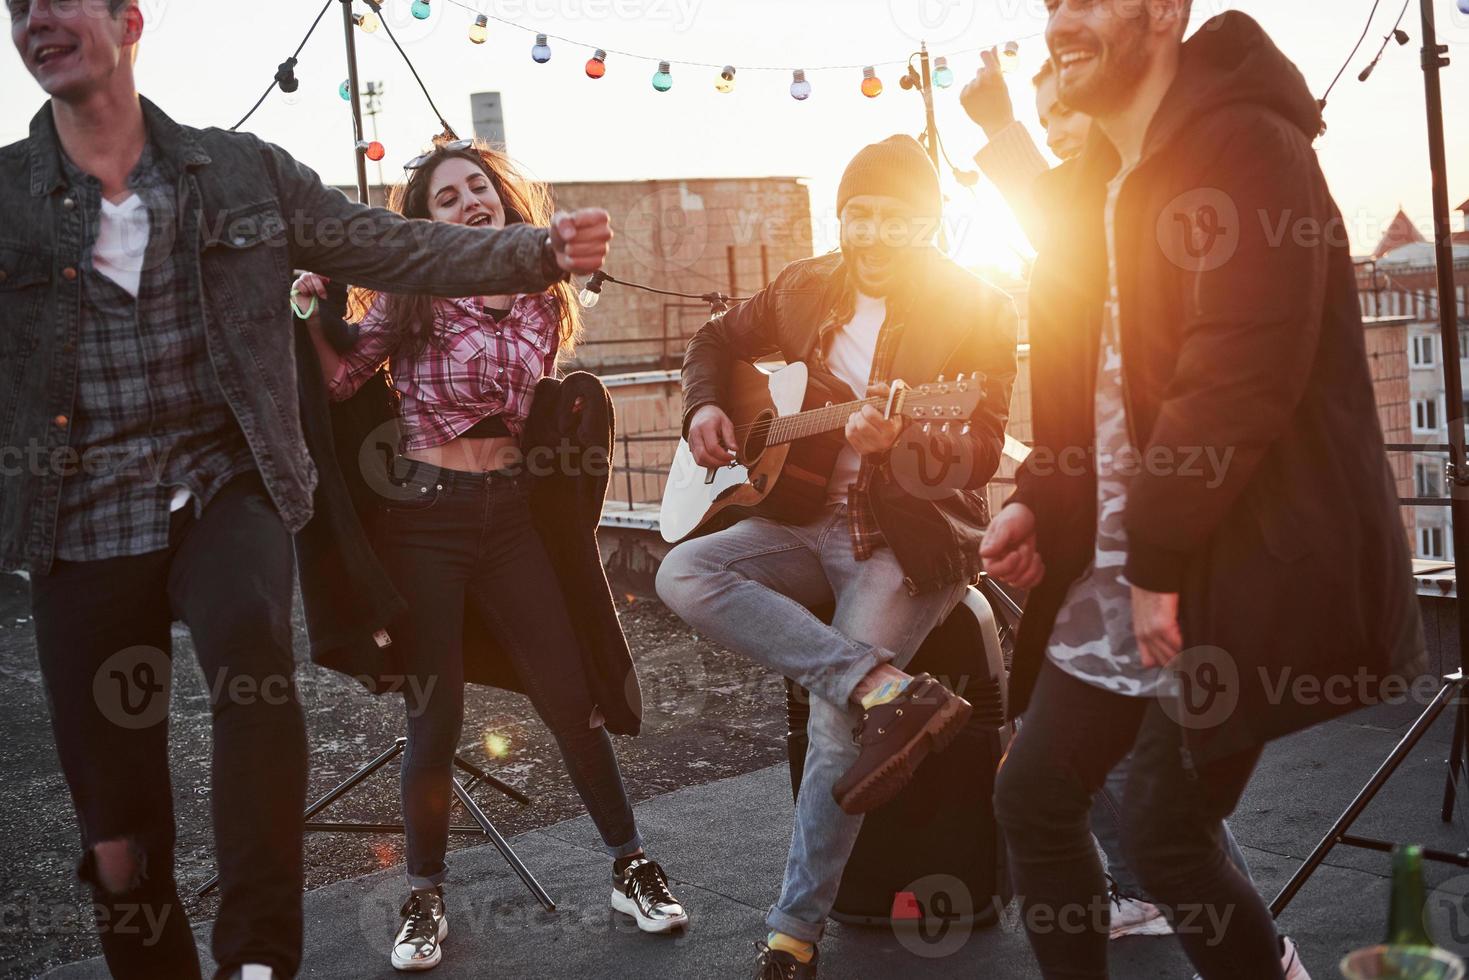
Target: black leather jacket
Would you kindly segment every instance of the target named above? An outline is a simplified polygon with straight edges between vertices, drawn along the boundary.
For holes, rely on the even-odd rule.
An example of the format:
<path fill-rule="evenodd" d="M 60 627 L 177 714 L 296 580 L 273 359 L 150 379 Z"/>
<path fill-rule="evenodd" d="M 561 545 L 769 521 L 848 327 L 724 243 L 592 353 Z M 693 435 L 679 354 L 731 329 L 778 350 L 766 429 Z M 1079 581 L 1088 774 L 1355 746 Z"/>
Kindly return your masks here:
<path fill-rule="evenodd" d="M 985 394 L 967 436 L 962 436 L 966 471 L 961 488 L 925 487 L 921 495 L 909 491 L 917 486 L 904 476 L 925 461 L 889 459 L 877 468 L 872 486 L 872 509 L 883 536 L 905 572 L 905 587 L 913 594 L 972 579 L 980 572 L 979 545 L 989 514 L 982 490 L 999 467 L 1016 365 L 1017 314 L 1008 296 L 931 249 L 924 251 L 920 273 L 910 278 L 902 292 L 887 298 L 888 325 L 900 316 L 904 325 L 889 377 L 915 385 L 977 371 L 984 377 Z M 728 363 L 780 354 L 788 362 L 809 360 L 822 326 L 850 287 L 839 252 L 792 263 L 754 297 L 707 322 L 690 341 L 683 369 L 685 435 L 692 415 L 704 405 L 720 403 Z M 936 432 L 930 437 L 930 457 L 952 453 L 956 447 Z"/>

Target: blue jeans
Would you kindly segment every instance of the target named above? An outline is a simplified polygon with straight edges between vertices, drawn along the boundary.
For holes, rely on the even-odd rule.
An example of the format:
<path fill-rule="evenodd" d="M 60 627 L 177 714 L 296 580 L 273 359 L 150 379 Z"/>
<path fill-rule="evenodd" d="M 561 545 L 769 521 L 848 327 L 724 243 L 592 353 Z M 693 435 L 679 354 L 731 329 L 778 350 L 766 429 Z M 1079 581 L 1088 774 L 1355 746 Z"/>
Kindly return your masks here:
<path fill-rule="evenodd" d="M 462 633 L 466 603 L 474 603 L 515 667 L 533 707 L 555 737 L 570 777 L 613 858 L 637 853 L 642 846 L 611 742 L 593 703 L 579 645 L 555 570 L 532 521 L 524 476 L 482 475 L 421 465 L 409 482 L 425 491 L 411 499 L 389 504 L 380 522 L 381 550 L 394 584 L 409 605 L 405 620 L 391 632 L 408 646 L 405 697 L 408 735 L 400 773 L 408 879 L 413 888 L 431 888 L 444 882 L 454 759 L 462 735 L 464 684 Z"/>
<path fill-rule="evenodd" d="M 860 750 L 852 735 L 862 712 L 850 699 L 857 682 L 881 663 L 903 666 L 963 594 L 964 582 L 912 597 L 902 585 L 903 573 L 890 549 L 881 547 L 866 562 L 854 560 L 845 504 L 833 504 L 808 525 L 788 525 L 760 517 L 748 518 L 732 527 L 676 546 L 663 560 L 657 576 L 657 592 L 667 606 L 711 639 L 781 673 L 812 692 L 808 749 L 801 792 L 797 799 L 794 831 L 780 896 L 765 920 L 770 928 L 812 943 L 820 939 L 863 818 L 846 814 L 835 803 L 831 788 L 857 758 Z M 809 609 L 835 603 L 832 625 L 823 624 Z"/>
<path fill-rule="evenodd" d="M 1126 861 L 1122 844 L 1122 820 L 1124 792 L 1131 769 L 1133 754 L 1129 754 L 1108 773 L 1102 789 L 1097 794 L 1091 807 L 1090 822 L 1092 832 L 1100 848 L 1104 863 L 1104 869 L 1122 895 L 1149 901 L 1151 899 Z M 1248 863 L 1229 826 L 1228 821 L 1224 821 L 1222 835 L 1227 858 L 1247 879 L 1251 877 Z"/>

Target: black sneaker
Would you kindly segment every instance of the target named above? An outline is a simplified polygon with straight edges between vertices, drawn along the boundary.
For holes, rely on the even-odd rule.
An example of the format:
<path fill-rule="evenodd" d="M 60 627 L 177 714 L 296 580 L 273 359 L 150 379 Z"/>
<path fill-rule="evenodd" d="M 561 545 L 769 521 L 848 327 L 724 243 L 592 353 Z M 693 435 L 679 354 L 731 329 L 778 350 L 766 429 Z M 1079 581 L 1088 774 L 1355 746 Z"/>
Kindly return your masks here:
<path fill-rule="evenodd" d="M 642 932 L 663 933 L 687 927 L 689 919 L 682 906 L 671 893 L 666 875 L 658 863 L 644 857 L 632 860 L 615 878 L 611 896 L 611 906 L 614 910 L 633 917 Z"/>
<path fill-rule="evenodd" d="M 447 915 L 441 886 L 431 890 L 413 891 L 400 910 L 403 921 L 391 951 L 392 966 L 399 971 L 420 971 L 435 968 L 442 959 L 442 942 L 448 934 Z"/>
<path fill-rule="evenodd" d="M 787 952 L 771 950 L 765 942 L 757 941 L 756 945 L 759 952 L 757 959 L 755 980 L 815 980 L 820 952 L 814 949 L 811 961 L 803 963 Z"/>

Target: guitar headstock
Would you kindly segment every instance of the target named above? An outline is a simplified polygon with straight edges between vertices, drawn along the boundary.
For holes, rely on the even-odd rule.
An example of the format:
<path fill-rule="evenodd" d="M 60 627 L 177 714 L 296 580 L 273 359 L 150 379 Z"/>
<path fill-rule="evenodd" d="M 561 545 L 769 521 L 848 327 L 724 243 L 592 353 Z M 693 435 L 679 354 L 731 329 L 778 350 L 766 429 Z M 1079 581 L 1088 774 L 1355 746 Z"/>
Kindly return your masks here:
<path fill-rule="evenodd" d="M 950 425 L 959 424 L 962 433 L 968 433 L 970 418 L 984 398 L 984 375 L 975 372 L 947 380 L 942 375 L 934 382 L 912 387 L 906 386 L 899 388 L 893 408 L 893 414 L 924 425 L 926 431 L 937 425 L 943 433 L 949 431 Z"/>

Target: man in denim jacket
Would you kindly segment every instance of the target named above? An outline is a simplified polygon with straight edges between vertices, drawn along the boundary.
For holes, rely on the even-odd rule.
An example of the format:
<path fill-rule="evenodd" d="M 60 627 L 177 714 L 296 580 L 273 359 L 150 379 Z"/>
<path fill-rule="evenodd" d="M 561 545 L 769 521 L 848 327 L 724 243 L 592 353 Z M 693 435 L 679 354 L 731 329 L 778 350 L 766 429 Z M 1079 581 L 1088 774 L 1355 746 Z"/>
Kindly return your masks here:
<path fill-rule="evenodd" d="M 171 622 L 189 625 L 209 690 L 214 740 L 212 802 L 222 893 L 212 943 L 220 977 L 289 977 L 301 957 L 301 822 L 306 764 L 303 718 L 294 690 L 291 634 L 292 538 L 311 519 L 318 474 L 303 434 L 288 294 L 293 269 L 306 268 L 368 287 L 448 296 L 533 291 L 569 274 L 599 269 L 611 235 L 605 211 L 558 216 L 552 229 L 519 225 L 499 231 L 416 221 L 351 203 L 280 149 L 247 134 L 180 126 L 136 92 L 132 67 L 144 21 L 136 0 L 8 0 L 14 45 L 50 100 L 34 117 L 29 137 L 0 151 L 0 570 L 29 570 L 38 650 L 59 755 L 82 829 L 81 875 L 92 886 L 107 965 L 116 977 L 198 977 L 200 965 L 172 873 L 174 829 L 166 748 Z M 116 929 L 124 910 L 153 928 Z"/>

